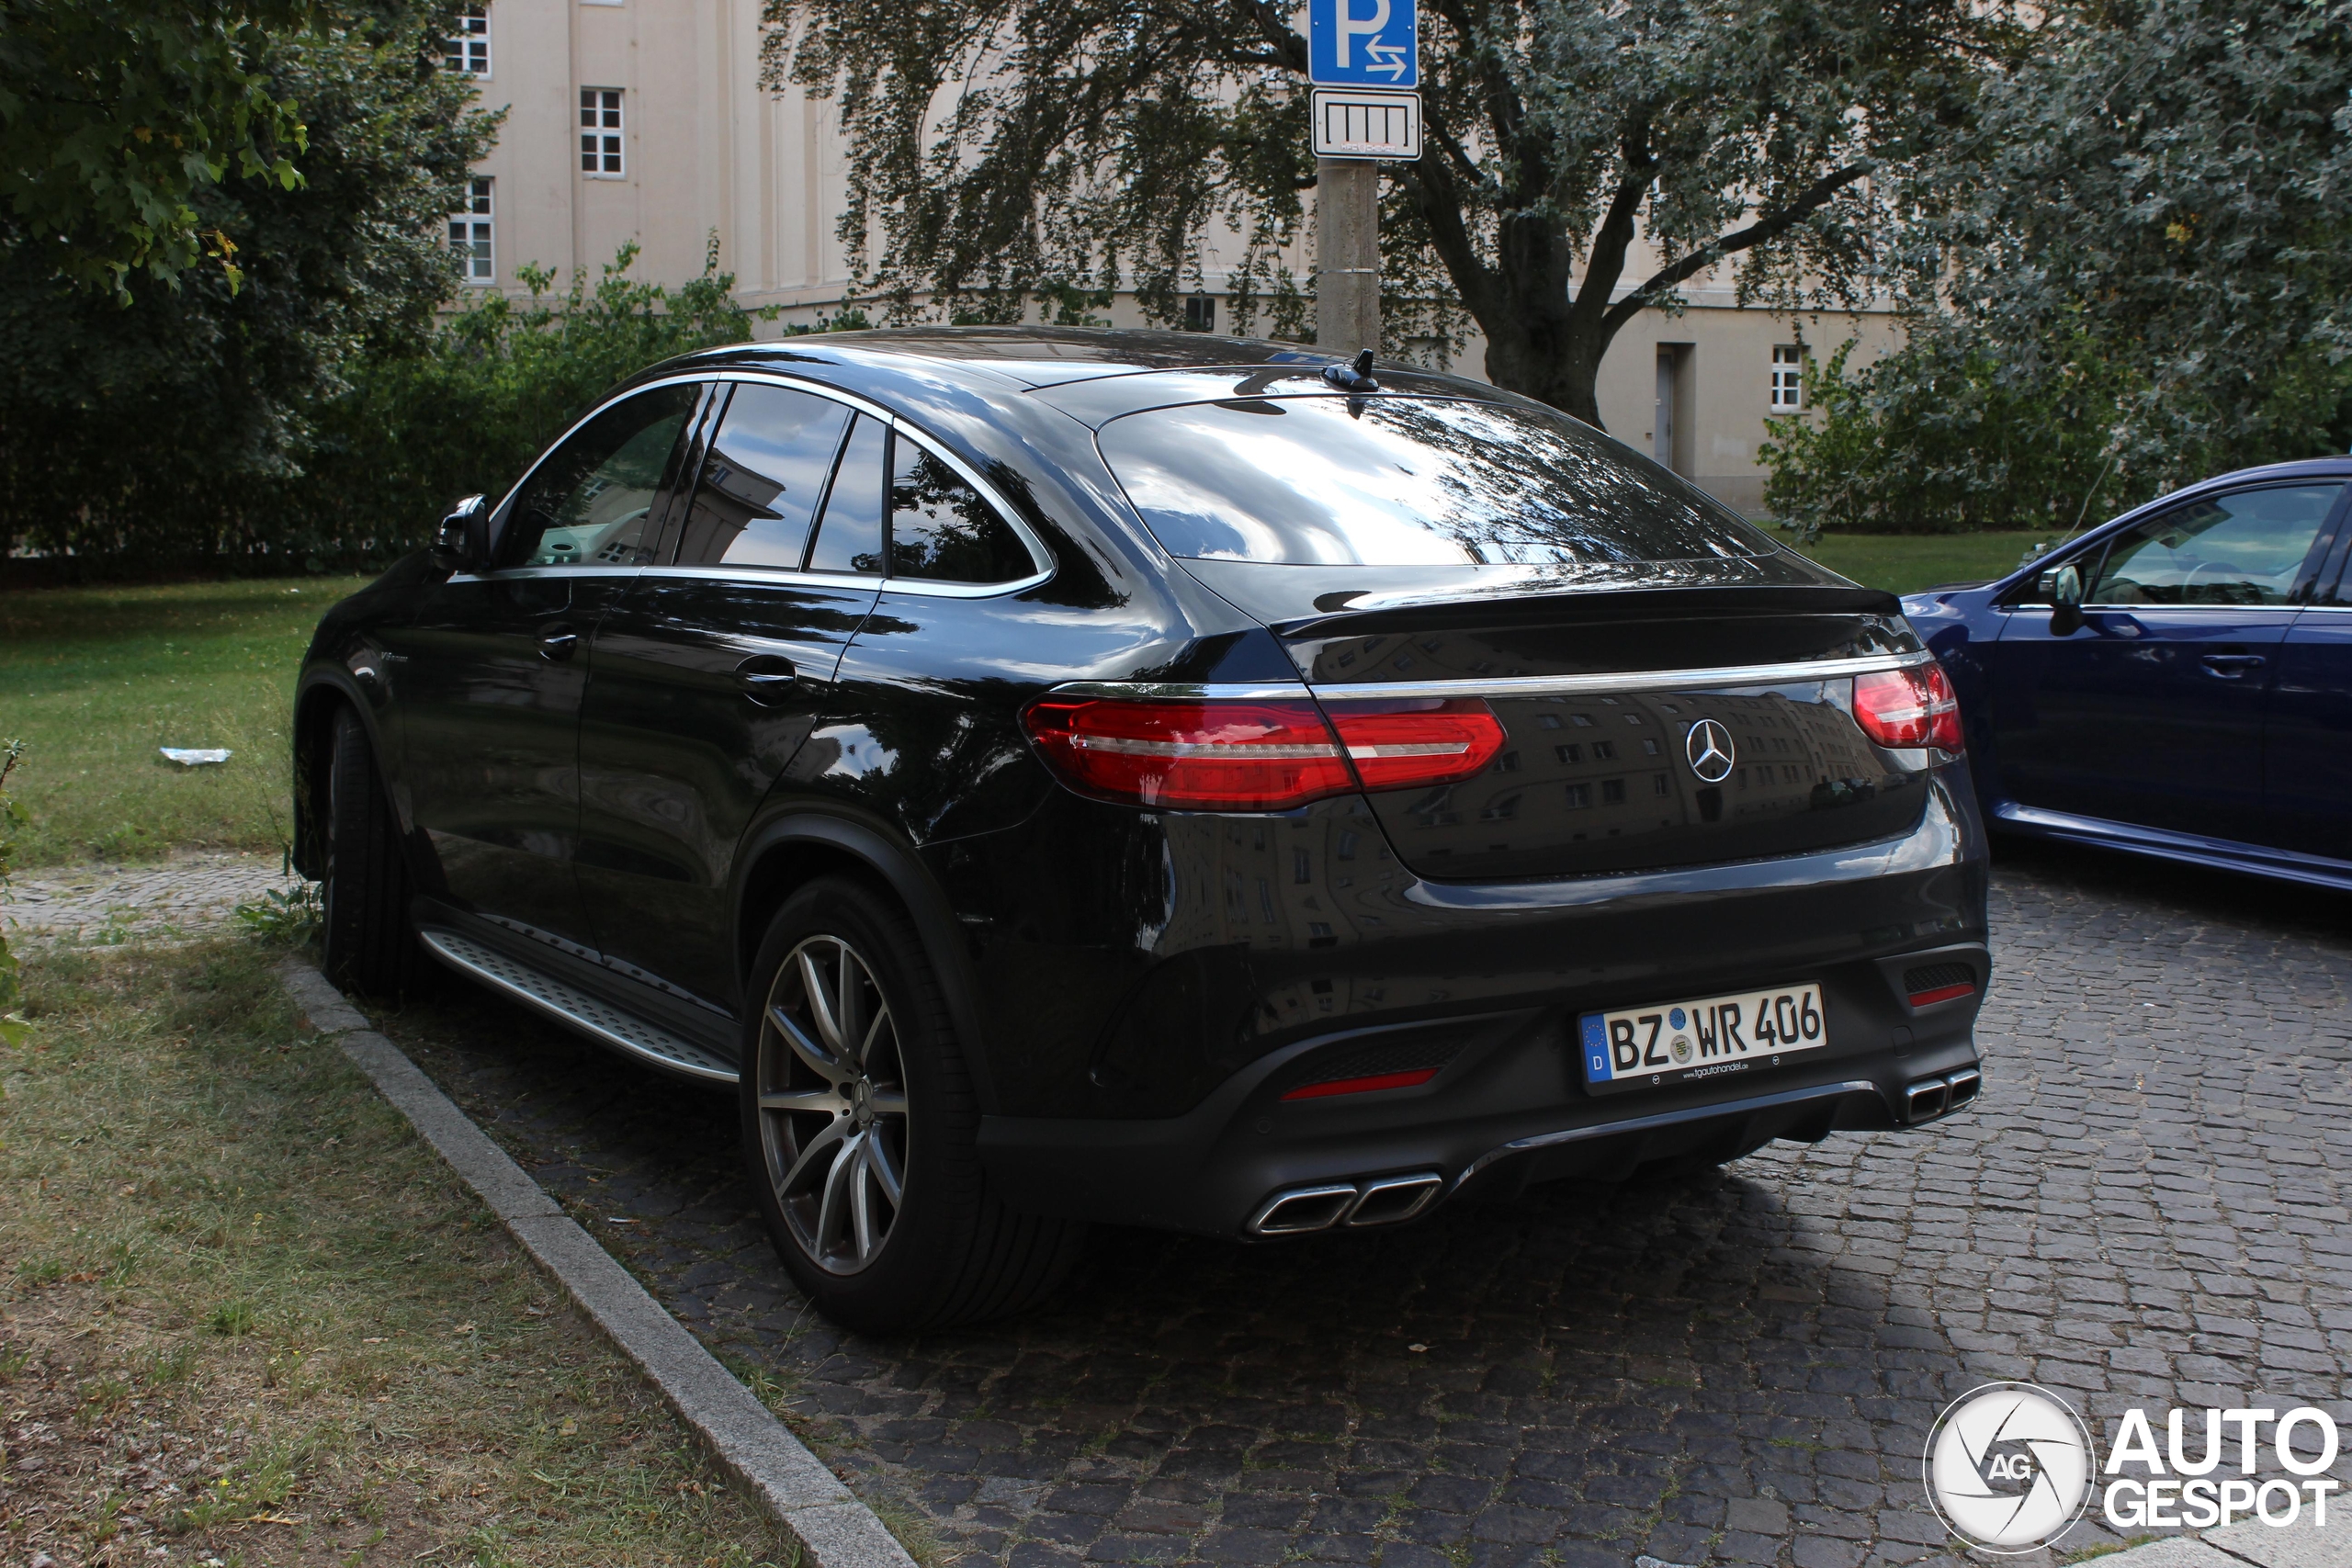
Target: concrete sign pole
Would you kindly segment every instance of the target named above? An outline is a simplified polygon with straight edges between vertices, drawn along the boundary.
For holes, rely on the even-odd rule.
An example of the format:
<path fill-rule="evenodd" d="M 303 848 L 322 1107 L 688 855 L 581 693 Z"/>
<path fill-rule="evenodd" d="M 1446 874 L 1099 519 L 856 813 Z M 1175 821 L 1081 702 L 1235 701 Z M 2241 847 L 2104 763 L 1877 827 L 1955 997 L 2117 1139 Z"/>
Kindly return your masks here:
<path fill-rule="evenodd" d="M 1378 234 L 1379 164 L 1369 160 L 1324 157 L 1317 159 L 1316 224 L 1317 346 L 1322 351 L 1351 357 L 1361 348 L 1381 348 L 1380 266 Z"/>

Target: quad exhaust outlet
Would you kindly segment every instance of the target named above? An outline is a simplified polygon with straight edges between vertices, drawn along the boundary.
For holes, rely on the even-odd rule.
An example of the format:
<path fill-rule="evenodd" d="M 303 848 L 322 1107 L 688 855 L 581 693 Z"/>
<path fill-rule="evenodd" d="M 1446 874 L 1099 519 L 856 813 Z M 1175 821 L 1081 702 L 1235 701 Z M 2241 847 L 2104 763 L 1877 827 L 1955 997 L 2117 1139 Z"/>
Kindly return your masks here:
<path fill-rule="evenodd" d="M 1442 1188 L 1442 1177 L 1427 1171 L 1357 1181 L 1299 1187 L 1278 1191 L 1261 1207 L 1247 1227 L 1250 1235 L 1267 1236 L 1306 1234 L 1342 1225 L 1350 1228 L 1400 1223 L 1414 1217 L 1429 1206 Z"/>

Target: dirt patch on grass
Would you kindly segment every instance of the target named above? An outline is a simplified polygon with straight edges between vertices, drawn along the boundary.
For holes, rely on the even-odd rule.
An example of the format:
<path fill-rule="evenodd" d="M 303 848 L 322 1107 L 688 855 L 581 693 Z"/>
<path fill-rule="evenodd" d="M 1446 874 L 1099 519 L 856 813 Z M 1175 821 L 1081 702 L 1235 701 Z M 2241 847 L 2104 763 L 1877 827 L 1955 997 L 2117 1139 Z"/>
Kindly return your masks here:
<path fill-rule="evenodd" d="M 0 1055 L 0 1562 L 258 1564 L 636 1563 L 742 1568 L 785 1557 L 776 1529 L 724 1483 L 637 1376 L 553 1290 L 332 1044 L 304 1031 L 277 987 L 268 952 L 231 938 L 201 948 L 46 954 L 28 965 L 36 1030 L 26 1045 Z"/>

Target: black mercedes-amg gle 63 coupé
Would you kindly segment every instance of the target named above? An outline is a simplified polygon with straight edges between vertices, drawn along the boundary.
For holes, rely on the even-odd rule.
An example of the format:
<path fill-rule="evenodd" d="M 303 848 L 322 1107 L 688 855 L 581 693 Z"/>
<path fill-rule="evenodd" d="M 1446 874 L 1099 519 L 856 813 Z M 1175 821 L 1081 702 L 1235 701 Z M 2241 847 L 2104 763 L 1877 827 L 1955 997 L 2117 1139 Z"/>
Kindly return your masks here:
<path fill-rule="evenodd" d="M 1950 685 L 1892 599 L 1811 565 L 1630 447 L 1538 403 L 1464 378 L 1205 335 L 1009 329 L 881 331 L 739 345 L 664 363 L 625 384 L 556 442 L 506 495 L 461 503 L 438 538 L 324 617 L 301 674 L 294 725 L 300 868 L 323 881 L 329 965 L 356 988 L 397 990 L 435 960 L 657 1068 L 735 1088 L 756 1197 L 795 1279 L 837 1321 L 888 1331 L 1011 1312 L 1051 1288 L 1091 1221 L 1257 1239 L 1401 1224 L 1558 1177 L 1644 1181 L 1791 1139 L 1931 1122 L 1979 1092 L 1972 1027 L 1988 976 L 1984 841 Z"/>

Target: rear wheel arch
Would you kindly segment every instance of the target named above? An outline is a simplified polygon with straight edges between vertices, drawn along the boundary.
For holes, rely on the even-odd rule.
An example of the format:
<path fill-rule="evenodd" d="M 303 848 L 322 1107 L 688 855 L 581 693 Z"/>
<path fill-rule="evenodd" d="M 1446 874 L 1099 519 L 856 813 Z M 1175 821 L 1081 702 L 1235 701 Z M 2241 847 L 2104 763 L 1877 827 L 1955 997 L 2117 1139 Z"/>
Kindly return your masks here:
<path fill-rule="evenodd" d="M 772 919 L 797 890 L 817 878 L 841 874 L 860 880 L 890 898 L 908 913 L 941 984 L 983 1112 L 994 1112 L 999 1104 L 977 1000 L 978 988 L 968 945 L 944 890 L 913 852 L 876 828 L 825 813 L 806 811 L 786 814 L 754 829 L 743 842 L 736 898 L 736 969 L 748 1008 L 752 967 Z"/>

